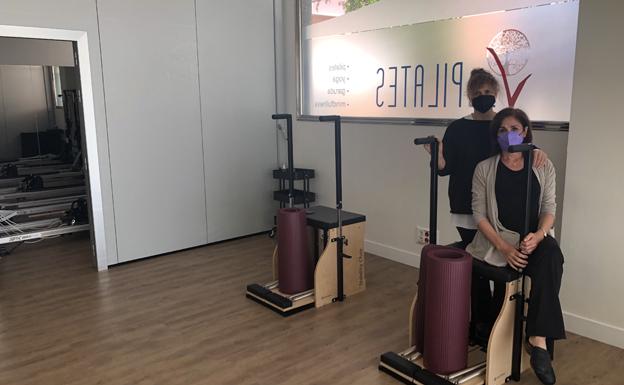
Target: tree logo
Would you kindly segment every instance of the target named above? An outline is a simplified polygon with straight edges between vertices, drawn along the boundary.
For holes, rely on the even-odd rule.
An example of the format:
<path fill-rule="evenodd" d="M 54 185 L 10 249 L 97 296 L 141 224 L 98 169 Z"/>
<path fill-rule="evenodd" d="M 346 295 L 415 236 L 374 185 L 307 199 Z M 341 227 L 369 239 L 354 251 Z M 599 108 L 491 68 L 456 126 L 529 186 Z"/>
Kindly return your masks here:
<path fill-rule="evenodd" d="M 502 77 L 507 97 L 509 108 L 514 106 L 527 80 L 533 74 L 530 74 L 520 81 L 516 89 L 512 94 L 510 90 L 508 78 L 521 72 L 525 67 L 529 61 L 530 49 L 530 42 L 524 33 L 515 29 L 505 29 L 492 38 L 487 49 L 487 59 L 489 66 L 493 72 Z"/>

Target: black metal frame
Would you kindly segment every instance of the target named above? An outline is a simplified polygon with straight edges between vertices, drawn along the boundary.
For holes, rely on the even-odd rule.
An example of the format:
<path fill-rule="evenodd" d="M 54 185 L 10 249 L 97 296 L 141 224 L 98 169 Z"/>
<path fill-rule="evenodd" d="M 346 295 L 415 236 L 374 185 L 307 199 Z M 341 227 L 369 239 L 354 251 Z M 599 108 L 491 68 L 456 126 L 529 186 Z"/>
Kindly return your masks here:
<path fill-rule="evenodd" d="M 437 213 L 438 191 L 438 164 L 439 142 L 434 136 L 414 139 L 414 145 L 430 145 L 431 160 L 430 175 L 430 212 L 429 235 L 430 244 L 437 244 Z"/>
<path fill-rule="evenodd" d="M 512 356 L 512 372 L 510 378 L 519 382 L 521 375 L 522 337 L 525 318 L 524 315 L 524 306 L 526 301 L 525 292 L 525 275 L 524 271 L 520 270 L 521 276 L 521 292 L 515 295 L 516 305 L 516 310 L 514 324 L 513 349 Z M 512 153 L 522 152 L 525 158 L 525 164 L 524 166 L 527 180 L 525 204 L 525 216 L 523 232 L 520 236 L 520 242 L 524 239 L 529 232 L 530 220 L 530 206 L 532 182 L 533 151 L 537 147 L 529 142 L 523 144 L 509 146 L 508 151 Z"/>
<path fill-rule="evenodd" d="M 336 208 L 338 236 L 329 241 L 337 243 L 337 295 L 331 302 L 344 301 L 344 285 L 343 258 L 352 258 L 344 253 L 345 238 L 343 235 L 342 191 L 341 156 L 341 120 L 340 116 L 331 115 L 320 117 L 319 121 L 333 121 L 335 132 L 336 196 Z M 290 315 L 314 306 L 314 303 L 307 304 L 287 311 L 285 310 L 293 306 L 293 302 L 289 299 L 273 292 L 266 287 L 256 284 L 247 285 L 247 297 L 257 302 L 270 308 L 276 312 L 284 316 Z M 294 187 L 295 171 L 293 163 L 292 118 L 291 114 L 274 114 L 271 118 L 275 120 L 282 119 L 286 119 L 287 123 L 288 147 L 288 152 L 289 206 L 293 208 L 294 202 Z M 317 258 L 318 252 L 318 229 L 315 228 L 315 259 Z M 324 244 L 326 245 L 328 241 L 328 229 L 323 228 Z"/>
<path fill-rule="evenodd" d="M 336 184 L 336 204 L 338 228 L 338 236 L 330 241 L 337 242 L 337 297 L 333 299 L 334 302 L 339 301 L 344 301 L 345 296 L 344 291 L 343 262 L 343 258 L 351 258 L 344 254 L 344 243 L 345 239 L 343 235 L 342 222 L 342 181 L 341 158 L 341 117 L 337 115 L 329 115 L 325 116 L 320 116 L 318 121 L 325 122 L 334 121 L 335 145 L 335 162 Z"/>

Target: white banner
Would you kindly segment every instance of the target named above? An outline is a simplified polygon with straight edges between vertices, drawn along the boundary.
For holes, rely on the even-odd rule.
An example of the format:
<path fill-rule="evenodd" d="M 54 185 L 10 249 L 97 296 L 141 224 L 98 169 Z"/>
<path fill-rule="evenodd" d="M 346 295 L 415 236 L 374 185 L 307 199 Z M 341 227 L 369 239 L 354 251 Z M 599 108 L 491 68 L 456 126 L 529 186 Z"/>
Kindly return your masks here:
<path fill-rule="evenodd" d="M 301 114 L 306 115 L 321 115 L 336 114 L 344 116 L 366 118 L 431 118 L 454 119 L 472 112 L 465 92 L 471 69 L 481 67 L 493 73 L 501 85 L 495 109 L 499 110 L 512 104 L 525 110 L 532 120 L 565 122 L 569 120 L 578 18 L 578 0 L 561 3 L 452 19 L 340 35 L 322 36 L 315 32 L 315 28 L 321 29 L 324 23 L 340 23 L 341 17 L 306 26 L 303 35 L 316 37 L 302 40 L 302 99 Z"/>

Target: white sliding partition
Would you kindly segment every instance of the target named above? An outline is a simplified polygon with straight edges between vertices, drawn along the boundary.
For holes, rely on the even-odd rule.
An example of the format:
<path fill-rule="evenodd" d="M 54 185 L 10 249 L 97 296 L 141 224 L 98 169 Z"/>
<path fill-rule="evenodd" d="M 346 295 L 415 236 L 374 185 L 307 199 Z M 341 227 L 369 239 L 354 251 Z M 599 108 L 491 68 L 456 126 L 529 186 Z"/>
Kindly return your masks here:
<path fill-rule="evenodd" d="M 197 2 L 198 43 L 205 164 L 208 240 L 212 242 L 266 230 L 271 227 L 275 208 L 272 198 L 274 183 L 271 179 L 271 169 L 276 166 L 276 147 L 275 124 L 271 119 L 271 114 L 275 112 L 275 103 L 273 25 L 273 0 L 230 0 L 217 2 Z"/>
<path fill-rule="evenodd" d="M 207 243 L 202 146 L 201 117 L 200 113 L 194 2 L 190 0 L 179 1 L 123 0 L 98 0 L 98 5 L 103 71 L 109 138 L 119 262 L 127 261 L 195 246 Z"/>

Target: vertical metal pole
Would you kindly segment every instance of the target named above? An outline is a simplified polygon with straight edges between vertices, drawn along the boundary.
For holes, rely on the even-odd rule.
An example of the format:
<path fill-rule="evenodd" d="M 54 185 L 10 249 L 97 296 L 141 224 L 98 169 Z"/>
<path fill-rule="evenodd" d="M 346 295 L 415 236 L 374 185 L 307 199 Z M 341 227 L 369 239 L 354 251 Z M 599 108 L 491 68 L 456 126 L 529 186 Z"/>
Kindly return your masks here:
<path fill-rule="evenodd" d="M 524 296 L 524 275 L 523 273 L 521 283 L 522 287 L 522 296 L 515 294 L 516 307 L 515 311 L 514 328 L 513 341 L 511 377 L 514 381 L 519 381 L 521 376 L 522 341 L 523 332 Z"/>
<path fill-rule="evenodd" d="M 340 116 L 334 115 L 330 115 L 326 116 L 320 116 L 319 121 L 334 121 L 335 139 L 335 162 L 336 184 L 336 207 L 338 230 L 338 234 L 335 240 L 337 243 L 337 253 L 336 257 L 337 269 L 337 297 L 332 300 L 335 301 L 343 301 L 344 299 L 343 265 L 344 251 L 344 242 L 342 224 L 342 188 L 341 165 L 341 120 Z"/>
<path fill-rule="evenodd" d="M 342 188 L 341 165 L 341 124 L 339 116 L 335 121 L 335 161 L 336 183 L 336 205 L 338 226 L 337 253 L 337 301 L 344 301 L 343 264 L 343 248 L 344 244 L 342 224 Z"/>
<path fill-rule="evenodd" d="M 519 381 L 521 376 L 522 341 L 524 318 L 525 292 L 525 273 L 521 270 L 521 291 L 520 296 L 516 296 L 516 312 L 514 328 L 514 341 L 512 355 L 512 369 L 511 378 L 515 381 Z M 530 231 L 531 198 L 533 173 L 532 167 L 533 163 L 533 149 L 531 148 L 524 152 L 525 160 L 526 183 L 525 218 L 523 232 L 520 237 L 520 243 Z"/>
<path fill-rule="evenodd" d="M 531 201 L 532 183 L 532 179 L 533 174 L 532 170 L 533 158 L 533 152 L 534 151 L 530 150 L 525 153 L 525 159 L 526 179 L 527 177 L 526 186 L 526 200 L 525 213 L 524 232 L 521 237 L 523 240 L 530 231 L 530 219 L 531 209 L 530 205 Z"/>
<path fill-rule="evenodd" d="M 438 169 L 439 141 L 433 136 L 427 136 L 429 137 L 418 138 L 414 139 L 414 144 L 418 146 L 421 145 L 429 145 L 431 158 L 430 169 L 430 205 L 429 216 L 430 214 L 429 223 L 429 244 L 437 244 L 437 212 L 438 190 Z"/>
<path fill-rule="evenodd" d="M 288 147 L 288 162 L 289 184 L 289 190 L 288 194 L 289 202 L 289 206 L 291 209 L 294 205 L 294 171 L 293 148 L 292 123 L 292 117 L 290 114 L 286 117 L 287 125 Z"/>
<path fill-rule="evenodd" d="M 437 140 L 434 140 L 431 144 L 431 152 L 430 197 L 430 213 L 429 234 L 430 244 L 437 244 L 437 212 L 438 190 L 438 180 L 437 176 L 438 172 L 438 160 L 439 144 Z"/>

